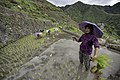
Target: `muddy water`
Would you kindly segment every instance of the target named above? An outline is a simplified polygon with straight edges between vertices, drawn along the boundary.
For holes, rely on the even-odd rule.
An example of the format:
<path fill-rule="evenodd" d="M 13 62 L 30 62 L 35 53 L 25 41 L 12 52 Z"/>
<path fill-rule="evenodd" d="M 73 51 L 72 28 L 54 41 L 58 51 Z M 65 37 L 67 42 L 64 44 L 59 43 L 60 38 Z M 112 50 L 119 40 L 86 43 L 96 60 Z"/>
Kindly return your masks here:
<path fill-rule="evenodd" d="M 38 56 L 35 57 L 31 60 L 22 66 L 21 65 L 21 69 L 14 75 L 12 75 L 8 78 L 5 80 L 95 80 L 96 76 L 96 74 L 94 74 L 89 71 L 85 71 L 85 69 L 84 65 L 80 65 L 79 62 L 79 57 L 78 59 L 79 53 L 78 55 L 79 49 L 79 43 L 76 42 L 71 40 L 62 39 L 56 42 Z M 112 60 L 110 63 L 111 65 L 111 67 L 109 67 L 103 70 L 103 74 L 101 76 L 106 78 L 107 76 L 108 78 L 109 74 L 114 74 L 119 69 L 120 65 L 120 54 L 118 54 L 114 52 L 110 51 L 103 47 L 101 47 L 100 50 L 99 54 L 101 54 L 103 53 L 108 55 Z M 95 65 L 95 62 L 91 62 L 91 66 Z"/>

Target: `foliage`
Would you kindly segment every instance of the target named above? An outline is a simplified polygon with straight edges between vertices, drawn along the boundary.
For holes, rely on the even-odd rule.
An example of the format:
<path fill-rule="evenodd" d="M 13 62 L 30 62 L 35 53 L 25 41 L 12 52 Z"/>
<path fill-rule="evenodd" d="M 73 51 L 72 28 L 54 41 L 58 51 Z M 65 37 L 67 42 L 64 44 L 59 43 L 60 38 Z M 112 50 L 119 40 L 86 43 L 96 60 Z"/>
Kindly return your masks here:
<path fill-rule="evenodd" d="M 99 55 L 96 59 L 95 57 L 95 61 L 97 61 L 97 68 L 102 69 L 107 67 L 110 66 L 109 63 L 110 59 L 107 55 L 103 54 L 101 55 Z"/>
<path fill-rule="evenodd" d="M 71 21 L 69 22 L 73 21 L 66 15 L 64 13 L 61 9 L 53 5 L 45 0 L 39 0 L 41 1 L 37 0 L 39 1 L 35 0 L 1 0 L 0 3 L 1 6 L 8 8 L 13 11 L 16 12 L 20 12 L 25 14 L 29 16 L 30 17 L 37 19 L 41 18 L 42 19 L 47 19 L 53 21 L 51 22 L 56 22 L 56 21 L 58 22 L 62 22 L 62 24 L 64 20 L 70 20 L 67 22 Z M 21 8 L 21 9 L 17 6 L 19 5 Z M 53 16 L 56 15 L 58 16 Z M 65 18 L 62 18 L 63 17 Z"/>
<path fill-rule="evenodd" d="M 45 25 L 47 29 L 48 28 L 55 26 L 52 24 L 56 24 L 60 25 L 64 23 L 65 22 L 69 25 L 67 26 L 71 25 L 75 26 L 76 24 L 76 22 L 74 21 L 59 8 L 54 5 L 53 5 L 45 0 L 0 0 L 0 10 L 1 8 L 0 15 L 0 21 L 2 25 L 3 23 L 3 28 L 4 26 L 6 30 L 4 34 L 3 33 L 3 37 L 5 33 L 6 34 L 10 37 L 6 37 L 8 38 L 7 43 L 11 42 L 9 41 L 15 41 L 13 40 L 19 39 L 19 38 L 34 32 L 39 28 L 39 29 L 43 29 Z M 19 35 L 20 35 L 20 37 L 16 37 Z M 17 7 L 20 6 L 21 8 Z M 63 27 L 65 26 L 63 25 L 62 25 Z M 11 28 L 10 29 L 10 30 L 7 29 Z"/>
<path fill-rule="evenodd" d="M 118 14 L 120 13 L 120 2 L 117 3 L 112 6 L 97 6 L 98 8 L 107 12 L 107 13 Z"/>

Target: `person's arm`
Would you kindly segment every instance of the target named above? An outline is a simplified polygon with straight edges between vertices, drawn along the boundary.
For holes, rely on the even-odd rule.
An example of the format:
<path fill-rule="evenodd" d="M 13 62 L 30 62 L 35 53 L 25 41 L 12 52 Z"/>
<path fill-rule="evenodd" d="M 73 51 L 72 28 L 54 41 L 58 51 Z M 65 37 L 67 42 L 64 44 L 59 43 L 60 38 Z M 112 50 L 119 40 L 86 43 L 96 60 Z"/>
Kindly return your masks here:
<path fill-rule="evenodd" d="M 79 39 L 75 37 L 72 37 L 74 42 L 74 40 L 77 42 L 81 42 L 81 39 L 82 35 Z"/>
<path fill-rule="evenodd" d="M 78 41 L 78 39 L 76 37 L 72 37 L 74 42 L 74 39 L 77 43 Z"/>
<path fill-rule="evenodd" d="M 99 48 L 95 48 L 93 58 L 96 58 L 99 51 Z"/>
<path fill-rule="evenodd" d="M 97 38 L 94 38 L 93 40 L 93 44 L 95 49 L 94 50 L 93 58 L 96 58 L 99 52 L 99 48 L 100 46 Z"/>

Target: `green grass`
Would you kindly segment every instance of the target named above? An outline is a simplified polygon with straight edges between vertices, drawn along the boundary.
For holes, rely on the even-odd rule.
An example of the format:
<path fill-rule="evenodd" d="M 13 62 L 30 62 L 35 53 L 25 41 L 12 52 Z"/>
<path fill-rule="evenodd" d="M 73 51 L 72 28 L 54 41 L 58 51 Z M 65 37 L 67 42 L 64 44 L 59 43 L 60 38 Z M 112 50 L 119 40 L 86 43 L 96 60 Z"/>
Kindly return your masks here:
<path fill-rule="evenodd" d="M 0 5 L 4 6 L 8 8 L 13 11 L 17 12 L 21 12 L 29 16 L 30 17 L 38 19 L 40 18 L 45 19 L 50 19 L 52 22 L 54 18 L 53 18 L 47 15 L 49 14 L 45 13 L 48 11 L 59 11 L 57 12 L 61 11 L 62 11 L 62 10 L 51 4 L 46 1 L 41 1 L 27 0 L 15 0 L 16 3 L 12 3 L 10 0 L 2 0 L 1 2 L 0 0 Z M 21 8 L 21 9 L 17 6 L 19 5 Z"/>
<path fill-rule="evenodd" d="M 73 26 L 67 26 L 64 28 L 74 33 L 81 34 L 82 34 L 84 33 L 77 28 Z"/>

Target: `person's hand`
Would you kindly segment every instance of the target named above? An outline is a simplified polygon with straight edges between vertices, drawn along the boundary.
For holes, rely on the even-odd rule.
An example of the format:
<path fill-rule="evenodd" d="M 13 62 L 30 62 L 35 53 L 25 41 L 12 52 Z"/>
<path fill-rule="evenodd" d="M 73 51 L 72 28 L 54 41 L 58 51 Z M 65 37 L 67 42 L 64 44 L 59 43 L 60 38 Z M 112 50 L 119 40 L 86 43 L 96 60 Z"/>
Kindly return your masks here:
<path fill-rule="evenodd" d="M 92 57 L 93 59 L 93 61 L 96 61 L 94 60 L 98 57 L 96 55 Z"/>
<path fill-rule="evenodd" d="M 90 61 L 94 62 L 96 60 L 92 57 L 90 57 Z"/>
<path fill-rule="evenodd" d="M 89 59 L 94 62 L 97 56 L 94 56 Z"/>
<path fill-rule="evenodd" d="M 77 40 L 77 38 L 73 36 L 72 38 L 74 40 L 72 41 Z"/>
<path fill-rule="evenodd" d="M 95 55 L 91 58 L 96 58 L 98 56 Z"/>

